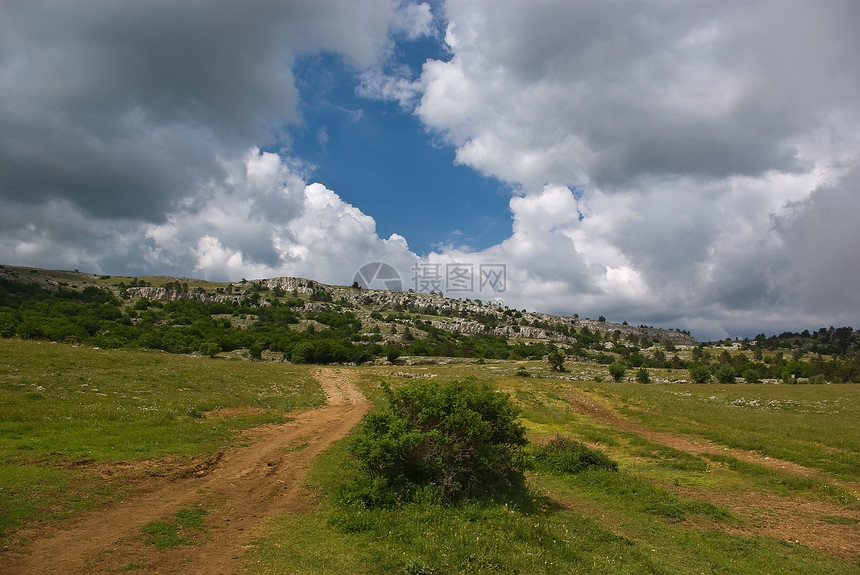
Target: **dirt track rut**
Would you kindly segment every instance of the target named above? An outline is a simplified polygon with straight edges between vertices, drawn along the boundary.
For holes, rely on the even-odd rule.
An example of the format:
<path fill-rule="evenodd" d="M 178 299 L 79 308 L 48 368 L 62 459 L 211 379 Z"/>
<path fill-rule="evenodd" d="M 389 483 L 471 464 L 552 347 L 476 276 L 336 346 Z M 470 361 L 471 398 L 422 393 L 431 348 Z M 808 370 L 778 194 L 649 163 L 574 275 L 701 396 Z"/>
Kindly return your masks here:
<path fill-rule="evenodd" d="M 293 420 L 286 424 L 262 426 L 245 432 L 242 437 L 244 446 L 227 449 L 202 466 L 190 471 L 185 478 L 159 479 L 143 493 L 65 524 L 50 532 L 42 532 L 27 550 L 27 554 L 0 558 L 0 572 L 12 574 L 59 573 L 66 574 L 116 572 L 124 567 L 135 565 L 135 573 L 175 573 L 206 574 L 235 573 L 240 570 L 244 552 L 264 521 L 283 512 L 311 510 L 314 500 L 302 487 L 310 461 L 333 442 L 345 436 L 367 411 L 368 403 L 351 379 L 349 370 L 321 368 L 314 374 L 327 394 L 327 406 L 291 414 Z M 179 509 L 192 507 L 200 503 L 208 512 L 205 521 L 208 530 L 200 536 L 198 545 L 161 550 L 144 543 L 141 528 L 151 522 L 169 521 Z"/>
<path fill-rule="evenodd" d="M 747 520 L 745 527 L 710 526 L 730 533 L 746 535 L 764 535 L 791 542 L 802 543 L 814 549 L 855 562 L 860 558 L 860 533 L 856 522 L 860 521 L 860 511 L 854 506 L 839 505 L 835 503 L 797 496 L 781 496 L 756 492 L 745 493 L 734 490 L 716 490 L 670 485 L 666 484 L 665 488 L 683 497 L 704 500 L 726 508 Z M 563 395 L 574 411 L 597 422 L 636 434 L 650 441 L 698 456 L 705 454 L 721 454 L 787 474 L 798 476 L 841 487 L 856 493 L 860 487 L 857 483 L 836 479 L 823 471 L 802 466 L 795 463 L 765 456 L 757 452 L 727 447 L 701 438 L 654 431 L 622 417 L 581 391 L 568 389 Z M 847 524 L 820 520 L 827 517 L 845 520 Z M 566 507 L 579 508 L 577 503 L 565 502 Z"/>

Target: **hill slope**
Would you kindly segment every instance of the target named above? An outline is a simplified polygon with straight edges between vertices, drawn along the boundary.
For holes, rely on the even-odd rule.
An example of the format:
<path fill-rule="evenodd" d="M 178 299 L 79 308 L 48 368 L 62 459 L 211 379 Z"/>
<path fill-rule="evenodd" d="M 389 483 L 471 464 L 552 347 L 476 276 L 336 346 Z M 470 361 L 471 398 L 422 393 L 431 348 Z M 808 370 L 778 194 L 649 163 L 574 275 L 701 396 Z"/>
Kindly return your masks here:
<path fill-rule="evenodd" d="M 331 326 L 331 322 L 318 321 L 321 313 L 338 313 L 360 322 L 359 334 L 385 344 L 410 342 L 438 332 L 460 336 L 496 336 L 512 342 L 580 347 L 594 347 L 595 339 L 606 349 L 605 340 L 627 340 L 636 345 L 657 342 L 673 345 L 696 345 L 695 340 L 685 332 L 572 317 L 564 317 L 512 309 L 478 301 L 447 298 L 440 294 L 385 291 L 326 285 L 312 280 L 288 277 L 225 283 L 210 282 L 185 278 L 155 277 L 135 278 L 88 274 L 76 271 L 54 271 L 7 266 L 1 266 L 0 279 L 34 285 L 53 292 L 68 289 L 99 288 L 109 290 L 127 308 L 134 304 L 138 311 L 145 311 L 141 300 L 162 304 L 170 302 L 196 302 L 259 310 L 286 306 L 292 311 L 301 326 L 324 324 Z"/>

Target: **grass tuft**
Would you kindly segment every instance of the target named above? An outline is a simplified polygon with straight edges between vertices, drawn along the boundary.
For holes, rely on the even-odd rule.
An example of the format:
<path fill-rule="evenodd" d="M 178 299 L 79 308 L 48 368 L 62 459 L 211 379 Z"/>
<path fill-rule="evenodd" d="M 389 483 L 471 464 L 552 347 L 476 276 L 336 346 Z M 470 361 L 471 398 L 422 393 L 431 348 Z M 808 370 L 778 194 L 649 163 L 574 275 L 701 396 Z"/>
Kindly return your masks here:
<path fill-rule="evenodd" d="M 589 447 L 578 441 L 561 436 L 557 436 L 545 444 L 534 446 L 532 450 L 532 456 L 538 469 L 558 473 L 578 473 L 590 468 L 596 468 L 611 471 L 618 471 L 618 464 L 601 451 Z"/>
<path fill-rule="evenodd" d="M 182 545 L 194 545 L 194 540 L 188 535 L 188 531 L 201 532 L 205 530 L 203 518 L 208 514 L 202 507 L 196 507 L 192 509 L 180 509 L 175 515 L 173 523 L 161 521 L 148 523 L 142 527 L 142 531 L 147 537 L 144 543 L 153 545 L 159 549 L 173 548 Z"/>

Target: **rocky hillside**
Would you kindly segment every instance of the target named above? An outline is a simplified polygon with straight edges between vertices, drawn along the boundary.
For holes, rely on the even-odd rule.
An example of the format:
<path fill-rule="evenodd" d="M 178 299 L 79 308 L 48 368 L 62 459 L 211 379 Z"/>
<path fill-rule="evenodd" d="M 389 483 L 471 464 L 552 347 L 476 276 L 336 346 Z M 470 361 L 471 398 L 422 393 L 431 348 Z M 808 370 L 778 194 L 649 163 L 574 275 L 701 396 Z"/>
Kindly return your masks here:
<path fill-rule="evenodd" d="M 190 288 L 173 285 L 166 288 L 150 286 L 125 288 L 124 297 L 166 301 L 185 299 L 237 303 L 247 302 L 250 297 L 254 305 L 267 305 L 286 295 L 306 296 L 309 300 L 304 311 L 322 311 L 335 305 L 355 311 L 364 323 L 373 324 L 377 314 L 406 314 L 400 320 L 407 325 L 425 322 L 440 330 L 468 335 L 489 334 L 515 339 L 546 341 L 571 344 L 575 341 L 573 334 L 584 329 L 603 334 L 617 333 L 623 338 L 674 344 L 683 346 L 697 343 L 689 334 L 678 330 L 671 330 L 594 320 L 586 318 L 557 316 L 502 307 L 486 302 L 448 298 L 440 294 L 386 291 L 326 285 L 315 281 L 301 278 L 281 277 L 240 283 L 229 283 L 211 290 Z"/>
<path fill-rule="evenodd" d="M 577 342 L 576 334 L 589 333 L 608 341 L 621 338 L 638 343 L 656 342 L 678 346 L 691 346 L 697 343 L 687 332 L 581 318 L 560 316 L 514 309 L 476 300 L 448 298 L 440 294 L 386 291 L 327 285 L 304 278 L 282 277 L 249 281 L 223 283 L 181 278 L 154 276 L 137 278 L 89 274 L 76 271 L 53 271 L 7 266 L 1 266 L 0 276 L 11 280 L 32 282 L 51 289 L 67 286 L 79 289 L 89 285 L 110 289 L 124 301 L 145 300 L 161 302 L 191 300 L 249 306 L 268 306 L 289 300 L 302 306 L 295 310 L 305 314 L 327 311 L 349 311 L 362 321 L 362 332 L 385 332 L 379 328 L 393 322 L 405 328 L 411 327 L 410 334 L 419 338 L 425 334 L 428 326 L 444 332 L 467 335 L 491 335 L 528 342 L 550 342 L 563 345 L 573 345 Z"/>

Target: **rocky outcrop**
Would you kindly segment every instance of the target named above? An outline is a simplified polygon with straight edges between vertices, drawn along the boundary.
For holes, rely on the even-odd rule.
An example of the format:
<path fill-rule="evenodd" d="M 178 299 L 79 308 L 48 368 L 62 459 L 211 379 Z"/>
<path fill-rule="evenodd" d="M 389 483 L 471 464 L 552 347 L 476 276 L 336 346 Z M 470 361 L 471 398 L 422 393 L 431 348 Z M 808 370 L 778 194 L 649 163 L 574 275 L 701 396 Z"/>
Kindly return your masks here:
<path fill-rule="evenodd" d="M 159 287 L 145 286 L 147 287 L 132 287 L 126 288 L 123 296 L 127 299 L 135 299 L 144 298 L 153 301 L 167 302 L 185 300 L 196 300 L 206 302 L 214 302 L 234 304 L 238 304 L 243 300 L 243 295 L 210 293 L 205 292 L 176 290 Z"/>
<path fill-rule="evenodd" d="M 401 324 L 414 325 L 419 329 L 428 322 L 436 329 L 465 334 L 490 334 L 513 339 L 552 341 L 559 343 L 574 343 L 572 335 L 585 329 L 606 334 L 618 333 L 623 338 L 635 337 L 680 346 L 698 345 L 687 332 L 572 317 L 568 317 L 511 309 L 494 303 L 477 300 L 448 298 L 438 293 L 421 293 L 363 289 L 328 285 L 304 278 L 277 277 L 272 278 L 221 284 L 215 289 L 187 288 L 188 283 L 166 282 L 166 287 L 146 286 L 126 286 L 121 282 L 113 284 L 113 289 L 126 300 L 143 298 L 163 302 L 185 300 L 250 305 L 270 305 L 272 298 L 295 295 L 304 296 L 305 305 L 296 311 L 307 313 L 323 311 L 334 305 L 342 305 L 365 318 L 375 312 L 383 315 L 396 314 Z M 73 286 L 110 278 L 77 272 L 54 272 L 54 282 L 47 281 L 38 269 L 0 266 L 0 278 L 41 284 L 48 289 L 57 289 L 59 279 Z"/>
<path fill-rule="evenodd" d="M 690 334 L 681 331 L 578 318 L 515 310 L 489 302 L 448 298 L 440 294 L 400 292 L 323 286 L 331 291 L 335 301 L 344 301 L 355 306 L 373 307 L 382 313 L 402 311 L 437 316 L 429 322 L 438 329 L 466 334 L 488 333 L 514 339 L 548 340 L 561 343 L 573 343 L 574 338 L 563 333 L 563 327 L 570 333 L 587 328 L 592 331 L 607 333 L 619 332 L 621 336 L 628 338 L 632 336 L 664 343 L 670 342 L 677 346 L 692 346 L 697 344 Z M 476 321 L 474 317 L 482 317 L 486 322 Z"/>

